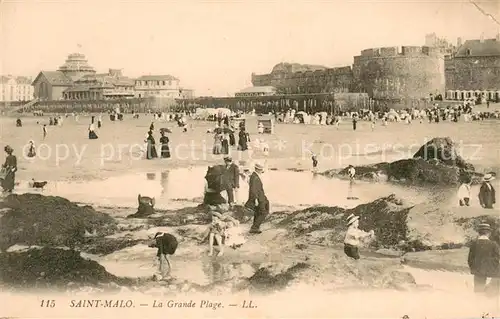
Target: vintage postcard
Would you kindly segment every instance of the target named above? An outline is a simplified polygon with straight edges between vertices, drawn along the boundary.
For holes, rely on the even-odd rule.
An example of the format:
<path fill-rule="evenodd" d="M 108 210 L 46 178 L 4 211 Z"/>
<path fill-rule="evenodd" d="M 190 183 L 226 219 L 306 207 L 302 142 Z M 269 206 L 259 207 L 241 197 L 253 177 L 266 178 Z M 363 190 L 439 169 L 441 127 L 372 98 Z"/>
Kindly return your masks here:
<path fill-rule="evenodd" d="M 500 0 L 397 0 L 151 1 L 83 0 L 71 1 L 2 0 L 0 10 L 0 318 L 412 318 L 500 318 L 500 205 L 496 203 L 500 168 Z"/>

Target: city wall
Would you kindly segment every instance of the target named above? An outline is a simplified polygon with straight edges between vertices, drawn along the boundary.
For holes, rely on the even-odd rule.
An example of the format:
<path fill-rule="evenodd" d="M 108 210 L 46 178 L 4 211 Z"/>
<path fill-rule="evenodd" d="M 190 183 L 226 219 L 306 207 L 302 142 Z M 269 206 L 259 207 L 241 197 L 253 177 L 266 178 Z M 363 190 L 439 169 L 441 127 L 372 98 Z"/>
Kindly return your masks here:
<path fill-rule="evenodd" d="M 444 58 L 438 51 L 430 47 L 408 46 L 401 47 L 391 47 L 375 48 L 363 50 L 359 56 L 355 56 L 353 67 L 354 85 L 357 90 L 367 92 L 369 96 L 377 100 L 400 101 L 416 100 L 429 98 L 429 94 L 443 93 L 445 89 L 445 81 Z"/>

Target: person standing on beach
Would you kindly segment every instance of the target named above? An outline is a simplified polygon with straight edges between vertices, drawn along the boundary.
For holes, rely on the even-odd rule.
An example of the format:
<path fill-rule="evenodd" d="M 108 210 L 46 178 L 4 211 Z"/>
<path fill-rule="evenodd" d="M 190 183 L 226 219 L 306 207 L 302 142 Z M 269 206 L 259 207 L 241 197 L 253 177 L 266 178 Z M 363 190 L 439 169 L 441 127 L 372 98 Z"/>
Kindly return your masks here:
<path fill-rule="evenodd" d="M 2 166 L 2 176 L 1 185 L 4 192 L 8 193 L 12 193 L 15 185 L 15 174 L 17 171 L 17 157 L 13 155 L 13 149 L 8 144 L 4 149 L 7 156 L 3 165 Z"/>
<path fill-rule="evenodd" d="M 493 209 L 493 206 L 496 202 L 496 198 L 495 189 L 492 184 L 491 186 L 491 181 L 494 180 L 494 176 L 490 173 L 486 174 L 485 174 L 483 178 L 483 182 L 480 188 L 479 195 L 478 195 L 481 206 L 486 209 Z"/>
<path fill-rule="evenodd" d="M 357 120 L 355 116 L 354 116 L 352 120 L 352 126 L 354 131 L 356 130 L 357 126 Z"/>
<path fill-rule="evenodd" d="M 45 140 L 45 137 L 46 139 L 48 133 L 46 124 L 44 124 L 42 128 L 43 134 L 43 140 Z"/>
<path fill-rule="evenodd" d="M 99 115 L 98 119 L 97 124 L 99 130 L 102 126 L 102 114 L 99 114 Z"/>
<path fill-rule="evenodd" d="M 363 231 L 358 228 L 359 224 L 359 216 L 352 214 L 347 217 L 347 226 L 348 228 L 345 236 L 344 243 L 344 253 L 349 257 L 355 260 L 360 260 L 359 249 L 360 241 L 365 238 L 372 237 L 374 236 L 374 231 L 367 232 Z"/>
<path fill-rule="evenodd" d="M 170 158 L 171 156 L 169 145 L 169 139 L 166 135 L 165 137 L 165 131 L 163 130 L 160 131 L 161 136 L 159 141 L 161 146 L 161 158 Z"/>
<path fill-rule="evenodd" d="M 468 259 L 468 263 L 471 273 L 474 277 L 474 291 L 478 293 L 485 292 L 487 278 L 498 278 L 500 274 L 500 250 L 498 244 L 493 241 L 489 238 L 491 234 L 491 225 L 483 223 L 478 226 L 478 233 L 479 235 L 476 240 L 472 241 L 469 250 Z"/>
<path fill-rule="evenodd" d="M 256 162 L 254 171 L 251 175 L 249 181 L 249 196 L 245 206 L 246 207 L 254 212 L 254 216 L 253 223 L 250 230 L 250 234 L 260 234 L 261 232 L 260 227 L 263 222 L 268 214 L 270 209 L 269 205 L 269 201 L 264 191 L 261 176 L 264 172 L 264 167 L 260 164 Z"/>
<path fill-rule="evenodd" d="M 459 202 L 459 206 L 469 206 L 470 198 L 470 185 L 471 181 L 469 178 L 468 180 L 463 182 L 460 186 L 457 193 L 458 198 Z"/>
<path fill-rule="evenodd" d="M 248 139 L 246 131 L 244 126 L 240 126 L 240 129 L 238 135 L 239 137 L 237 150 L 244 151 L 248 150 Z"/>
<path fill-rule="evenodd" d="M 156 148 L 156 144 L 155 140 L 153 136 L 153 132 L 150 130 L 148 133 L 148 135 L 145 142 L 147 143 L 146 158 L 149 159 L 153 159 L 158 157 Z"/>
<path fill-rule="evenodd" d="M 224 176 L 227 195 L 228 203 L 231 207 L 235 202 L 235 191 L 237 192 L 239 185 L 239 177 L 240 179 L 239 167 L 233 163 L 232 159 L 229 155 L 224 157 L 225 167 Z"/>

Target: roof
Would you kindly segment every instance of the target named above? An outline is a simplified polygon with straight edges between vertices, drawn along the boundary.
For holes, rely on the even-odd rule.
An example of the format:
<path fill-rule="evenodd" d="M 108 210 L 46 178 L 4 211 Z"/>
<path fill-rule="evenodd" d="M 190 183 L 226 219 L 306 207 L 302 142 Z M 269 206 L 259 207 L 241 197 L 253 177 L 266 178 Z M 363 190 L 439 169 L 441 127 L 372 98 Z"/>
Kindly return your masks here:
<path fill-rule="evenodd" d="M 38 75 L 33 82 L 34 83 L 43 75 L 52 86 L 69 86 L 73 85 L 73 81 L 69 78 L 65 76 L 63 72 L 57 71 L 41 71 Z"/>
<path fill-rule="evenodd" d="M 135 79 L 137 80 L 141 80 L 146 81 L 150 80 L 155 81 L 163 81 L 163 80 L 167 81 L 174 80 L 178 81 L 179 79 L 171 75 L 145 75 Z"/>
<path fill-rule="evenodd" d="M 456 53 L 455 57 L 462 57 L 473 56 L 477 57 L 484 56 L 500 56 L 500 42 L 496 39 L 485 39 L 482 43 L 481 40 L 466 40 L 464 44 L 460 46 Z M 467 54 L 467 50 L 470 50 L 470 54 Z"/>
<path fill-rule="evenodd" d="M 254 87 L 249 87 L 242 90 L 236 93 L 274 93 L 276 90 L 276 88 L 272 86 L 256 86 Z"/>
<path fill-rule="evenodd" d="M 0 83 L 8 83 L 8 81 L 12 80 L 16 81 L 17 84 L 27 84 L 31 85 L 31 81 L 32 82 L 30 78 L 23 76 L 15 76 L 7 75 L 9 76 L 0 75 Z"/>
<path fill-rule="evenodd" d="M 314 71 L 319 70 L 323 70 L 327 69 L 327 67 L 319 65 L 304 64 L 294 63 L 289 63 L 283 62 L 285 63 L 280 63 L 274 66 L 272 70 L 272 73 L 277 72 L 288 72 L 292 73 L 299 72 Z"/>

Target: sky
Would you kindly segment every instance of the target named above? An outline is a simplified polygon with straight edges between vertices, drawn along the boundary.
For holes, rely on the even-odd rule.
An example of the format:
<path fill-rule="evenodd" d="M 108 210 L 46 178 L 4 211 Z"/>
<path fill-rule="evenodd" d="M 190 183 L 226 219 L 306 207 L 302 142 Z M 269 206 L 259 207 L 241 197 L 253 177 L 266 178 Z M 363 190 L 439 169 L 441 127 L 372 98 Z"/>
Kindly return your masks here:
<path fill-rule="evenodd" d="M 179 78 L 182 86 L 194 89 L 197 95 L 226 96 L 251 85 L 251 73 L 268 74 L 274 65 L 281 62 L 316 64 L 330 67 L 352 65 L 354 56 L 364 49 L 372 47 L 409 45 L 424 45 L 425 34 L 434 32 L 456 43 L 456 38 L 477 39 L 483 34 L 485 38 L 493 38 L 500 30 L 499 25 L 484 15 L 467 0 L 397 0 L 362 1 L 332 0 L 208 1 L 181 0 L 177 1 L 118 1 L 114 0 L 46 1 L 25 0 L 21 1 L 0 0 L 0 74 L 36 76 L 40 70 L 57 70 L 69 53 L 78 52 L 85 54 L 90 64 L 99 72 L 107 72 L 108 68 L 122 68 L 125 75 L 132 77 L 149 74 L 170 74 Z M 475 1 L 482 9 L 500 20 L 500 0 Z"/>

